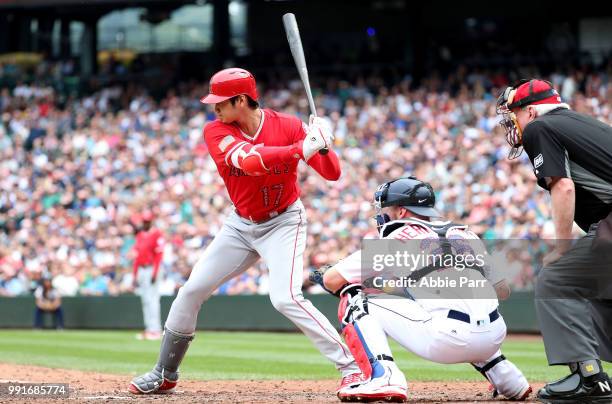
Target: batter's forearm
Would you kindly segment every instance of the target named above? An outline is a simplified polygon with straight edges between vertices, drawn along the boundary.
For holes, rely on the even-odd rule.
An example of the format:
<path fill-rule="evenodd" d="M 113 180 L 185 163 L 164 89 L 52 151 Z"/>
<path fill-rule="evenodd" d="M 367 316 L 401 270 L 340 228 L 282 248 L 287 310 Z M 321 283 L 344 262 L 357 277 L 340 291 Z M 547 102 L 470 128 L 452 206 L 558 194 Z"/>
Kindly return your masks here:
<path fill-rule="evenodd" d="M 329 149 L 329 151 L 326 155 L 316 154 L 308 161 L 308 165 L 311 167 L 324 178 L 330 181 L 336 181 L 340 178 L 341 172 L 340 162 L 338 157 L 332 149 Z"/>
<path fill-rule="evenodd" d="M 285 163 L 291 163 L 302 158 L 301 151 L 301 146 L 297 143 L 289 146 L 267 146 L 257 147 L 257 150 L 260 154 L 266 167 L 269 167 L 273 165 Z"/>

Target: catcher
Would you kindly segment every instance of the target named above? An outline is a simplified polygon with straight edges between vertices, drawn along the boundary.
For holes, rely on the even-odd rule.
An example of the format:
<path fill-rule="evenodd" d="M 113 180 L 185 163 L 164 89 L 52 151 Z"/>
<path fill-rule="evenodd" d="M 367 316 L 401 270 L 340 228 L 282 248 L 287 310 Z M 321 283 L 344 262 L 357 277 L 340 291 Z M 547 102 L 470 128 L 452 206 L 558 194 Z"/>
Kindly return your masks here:
<path fill-rule="evenodd" d="M 506 335 L 506 325 L 498 310 L 498 296 L 506 299 L 510 291 L 505 280 L 496 280 L 488 267 L 475 265 L 461 273 L 472 273 L 475 279 L 480 277 L 490 288 L 490 298 L 468 299 L 447 299 L 445 295 L 427 299 L 428 288 L 406 287 L 396 288 L 393 294 L 401 293 L 403 298 L 386 298 L 369 293 L 371 286 L 380 287 L 381 279 L 369 277 L 362 269 L 362 251 L 357 251 L 324 272 L 316 271 L 311 274 L 311 280 L 320 284 L 327 290 L 340 298 L 338 315 L 346 342 L 368 381 L 355 387 L 344 389 L 337 394 L 342 401 L 381 400 L 404 402 L 407 398 L 407 383 L 404 375 L 395 363 L 387 341 L 388 335 L 408 350 L 425 359 L 439 363 L 470 363 L 493 385 L 495 397 L 499 394 L 511 400 L 526 400 L 532 389 L 521 371 L 501 354 L 500 347 Z M 471 244 L 484 246 L 477 236 L 464 225 L 441 221 L 431 221 L 440 214 L 434 209 L 435 197 L 431 186 L 413 177 L 396 179 L 381 185 L 375 193 L 376 218 L 381 240 L 400 240 L 432 251 L 446 245 L 448 253 L 459 254 L 465 253 L 465 246 Z M 415 286 L 432 275 L 439 277 L 442 273 L 457 272 L 454 268 L 433 267 L 428 264 L 410 272 L 410 283 Z"/>

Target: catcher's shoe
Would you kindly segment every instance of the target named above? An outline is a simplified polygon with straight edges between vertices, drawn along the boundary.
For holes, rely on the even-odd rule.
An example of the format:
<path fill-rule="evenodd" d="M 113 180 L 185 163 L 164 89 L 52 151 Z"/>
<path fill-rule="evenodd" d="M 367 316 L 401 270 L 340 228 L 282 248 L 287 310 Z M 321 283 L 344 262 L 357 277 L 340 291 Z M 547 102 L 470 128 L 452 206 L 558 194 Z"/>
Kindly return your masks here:
<path fill-rule="evenodd" d="M 390 402 L 405 402 L 407 399 L 407 382 L 402 372 L 395 366 L 391 366 L 383 365 L 385 371 L 383 375 L 372 379 L 355 387 L 348 387 L 339 391 L 338 396 L 341 401 L 359 401 L 363 402 L 384 400 Z"/>
<path fill-rule="evenodd" d="M 531 386 L 529 385 L 523 393 L 513 398 L 510 398 L 510 400 L 515 401 L 524 401 L 531 395 L 532 391 L 533 391 Z"/>
<path fill-rule="evenodd" d="M 602 372 L 591 377 L 584 377 L 577 371 L 562 379 L 549 383 L 539 390 L 537 396 L 538 400 L 544 403 L 555 404 L 584 403 L 604 403 L 608 404 L 612 403 L 612 383 L 606 373 Z"/>
<path fill-rule="evenodd" d="M 493 391 L 493 399 L 499 395 L 511 401 L 524 401 L 531 394 L 532 389 L 529 383 L 523 374 L 514 363 L 507 359 L 502 354 L 480 367 L 475 364 L 471 364 L 491 383 L 488 390 Z"/>
<path fill-rule="evenodd" d="M 523 388 L 519 393 L 514 396 L 510 397 L 506 397 L 508 400 L 513 401 L 524 401 L 529 397 L 532 392 L 532 387 L 528 384 L 523 387 Z M 492 396 L 494 397 L 492 398 L 497 398 L 499 394 L 499 393 L 491 383 L 489 386 L 489 390 L 493 392 Z"/>
<path fill-rule="evenodd" d="M 355 387 L 369 380 L 360 372 L 354 373 L 343 377 L 341 381 L 340 385 L 336 392 L 338 396 L 343 392 Z"/>
<path fill-rule="evenodd" d="M 128 389 L 132 394 L 157 394 L 172 393 L 177 385 L 178 379 L 178 372 L 169 372 L 157 365 L 153 370 L 143 375 L 134 378 L 131 382 Z"/>

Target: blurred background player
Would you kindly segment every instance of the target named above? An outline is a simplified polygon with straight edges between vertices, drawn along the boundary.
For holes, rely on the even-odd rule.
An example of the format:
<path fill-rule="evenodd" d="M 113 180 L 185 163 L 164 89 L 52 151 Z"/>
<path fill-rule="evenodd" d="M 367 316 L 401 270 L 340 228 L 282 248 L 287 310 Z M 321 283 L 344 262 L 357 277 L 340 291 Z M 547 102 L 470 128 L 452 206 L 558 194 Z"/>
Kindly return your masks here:
<path fill-rule="evenodd" d="M 252 74 L 244 69 L 230 68 L 216 73 L 210 80 L 209 94 L 200 101 L 206 104 L 214 104 L 217 119 L 204 127 L 204 136 L 208 150 L 215 162 L 235 209 L 195 265 L 187 282 L 179 291 L 168 315 L 158 361 L 153 370 L 132 380 L 129 390 L 136 394 L 172 391 L 178 382 L 178 368 L 194 335 L 198 313 L 201 306 L 222 283 L 244 272 L 261 257 L 268 266 L 270 299 L 274 307 L 293 322 L 337 368 L 342 374 L 341 388 L 361 382 L 361 374 L 356 363 L 333 326 L 302 294 L 303 269 L 303 257 L 306 241 L 306 211 L 300 199 L 300 189 L 297 182 L 297 164 L 303 160 L 325 179 L 336 182 L 342 173 L 337 155 L 331 148 L 334 135 L 321 118 L 311 118 L 308 127 L 296 117 L 259 107 L 256 83 Z M 323 149 L 330 150 L 326 155 L 318 154 Z"/>
<path fill-rule="evenodd" d="M 141 218 L 142 226 L 136 235 L 135 244 L 133 248 L 136 255 L 133 264 L 133 287 L 137 288 L 141 299 L 143 318 L 145 329 L 143 333 L 137 335 L 138 339 L 156 340 L 161 338 L 160 291 L 159 293 L 158 277 L 160 265 L 163 255 L 163 247 L 164 241 L 162 233 L 159 229 L 151 227 L 154 218 L 153 214 L 150 210 L 146 210 L 142 214 Z"/>
<path fill-rule="evenodd" d="M 548 384 L 538 392 L 538 398 L 545 402 L 612 402 L 612 383 L 602 367 L 600 359 L 612 361 L 612 294 L 610 290 L 612 261 L 609 244 L 612 238 L 612 234 L 603 234 L 605 229 L 612 229 L 612 127 L 604 122 L 574 111 L 565 103 L 551 83 L 536 79 L 522 81 L 505 89 L 498 99 L 497 112 L 503 116 L 501 124 L 505 131 L 507 140 L 512 148 L 509 158 L 519 157 L 524 147 L 533 166 L 538 185 L 550 193 L 551 209 L 555 232 L 555 246 L 543 259 L 543 267 L 537 279 L 535 304 L 546 350 L 549 365 L 568 364 L 571 373 L 566 377 Z M 587 234 L 573 244 L 572 228 L 574 222 Z M 605 245 L 596 251 L 598 241 Z"/>
<path fill-rule="evenodd" d="M 60 293 L 53 287 L 51 275 L 46 274 L 42 277 L 40 286 L 34 291 L 35 305 L 36 305 L 35 314 L 35 319 L 34 328 L 43 329 L 44 317 L 45 314 L 51 314 L 53 317 L 54 328 L 59 329 L 64 329 L 63 311 L 61 305 L 62 301 Z"/>
<path fill-rule="evenodd" d="M 324 288 L 341 298 L 338 314 L 346 342 L 365 375 L 371 378 L 368 382 L 355 387 L 347 387 L 338 393 L 342 401 L 371 400 L 405 401 L 407 397 L 407 384 L 404 375 L 395 363 L 387 339 L 388 335 L 406 349 L 426 359 L 439 363 L 471 363 L 494 387 L 494 397 L 500 394 L 511 400 L 525 400 L 532 390 L 521 371 L 501 353 L 500 346 L 506 334 L 506 325 L 498 310 L 496 295 L 502 298 L 508 297 L 509 289 L 506 281 L 487 265 L 463 270 L 461 274 L 471 273 L 470 279 L 488 279 L 487 290 L 473 294 L 474 298 L 456 298 L 471 295 L 472 291 L 464 292 L 451 290 L 433 295 L 424 287 L 406 288 L 403 297 L 374 299 L 363 294 L 364 285 L 370 283 L 368 271 L 362 269 L 361 249 L 328 269 L 323 276 Z M 482 242 L 466 225 L 432 219 L 441 216 L 435 208 L 435 195 L 431 186 L 413 177 L 407 177 L 388 182 L 380 186 L 375 194 L 375 202 L 378 212 L 376 218 L 381 238 L 402 241 L 406 252 L 411 252 L 414 244 L 416 254 L 438 254 L 445 242 L 449 243 L 448 254 L 477 256 L 477 252 L 485 250 Z M 459 273 L 457 269 L 438 266 L 434 263 L 416 268 L 408 277 L 416 282 L 428 276 L 444 278 Z"/>

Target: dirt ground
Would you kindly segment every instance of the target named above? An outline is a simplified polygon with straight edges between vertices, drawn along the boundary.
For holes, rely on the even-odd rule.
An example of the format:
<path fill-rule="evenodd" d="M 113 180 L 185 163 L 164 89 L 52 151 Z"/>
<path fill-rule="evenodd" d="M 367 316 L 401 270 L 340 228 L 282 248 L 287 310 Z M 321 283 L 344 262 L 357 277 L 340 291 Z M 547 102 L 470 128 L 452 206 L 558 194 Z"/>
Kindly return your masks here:
<path fill-rule="evenodd" d="M 327 403 L 340 403 L 334 394 L 338 381 L 330 380 L 314 381 L 310 380 L 296 381 L 267 380 L 231 381 L 200 381 L 186 380 L 179 383 L 176 393 L 170 395 L 136 396 L 129 393 L 127 389 L 130 378 L 126 376 L 62 369 L 52 369 L 41 367 L 6 364 L 0 363 L 0 382 L 23 382 L 70 383 L 70 394 L 68 399 L 63 398 L 60 402 L 115 403 L 132 403 L 136 404 L 153 402 L 159 404 L 163 402 L 236 403 L 299 403 L 304 402 Z M 409 382 L 409 403 L 472 403 L 500 402 L 491 399 L 491 394 L 488 390 L 488 382 Z M 27 400 L 10 397 L 6 395 L 0 395 L 0 403 L 24 402 Z M 38 398 L 35 403 L 51 402 L 56 404 L 61 400 Z M 534 386 L 534 390 L 540 386 Z"/>

